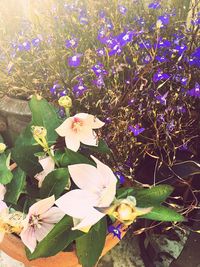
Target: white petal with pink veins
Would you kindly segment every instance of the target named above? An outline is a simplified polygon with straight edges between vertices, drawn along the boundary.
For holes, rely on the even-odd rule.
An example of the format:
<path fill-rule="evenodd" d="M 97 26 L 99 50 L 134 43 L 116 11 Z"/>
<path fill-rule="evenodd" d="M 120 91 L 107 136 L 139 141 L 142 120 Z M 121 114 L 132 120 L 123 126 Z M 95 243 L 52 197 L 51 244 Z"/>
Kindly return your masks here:
<path fill-rule="evenodd" d="M 40 215 L 40 219 L 45 223 L 47 223 L 54 224 L 58 222 L 63 218 L 65 214 L 58 208 L 57 207 L 53 207 L 51 208 L 47 211 L 44 213 Z"/>
<path fill-rule="evenodd" d="M 76 150 L 77 152 L 80 146 L 80 140 L 78 136 L 76 135 L 78 134 L 73 134 L 75 135 L 67 136 L 65 138 L 66 147 L 76 152 Z"/>
<path fill-rule="evenodd" d="M 43 199 L 37 202 L 30 207 L 29 212 L 28 214 L 32 214 L 39 215 L 46 212 L 48 210 L 54 205 L 55 199 L 54 195 L 48 198 Z"/>
<path fill-rule="evenodd" d="M 21 238 L 23 243 L 28 247 L 31 252 L 32 253 L 35 249 L 37 243 L 34 229 L 32 227 L 28 227 L 26 230 L 22 230 L 21 234 L 20 235 Z"/>
<path fill-rule="evenodd" d="M 68 118 L 57 128 L 55 130 L 58 134 L 59 135 L 63 137 L 67 135 L 67 132 L 71 129 L 73 120 L 73 117 L 70 117 Z"/>

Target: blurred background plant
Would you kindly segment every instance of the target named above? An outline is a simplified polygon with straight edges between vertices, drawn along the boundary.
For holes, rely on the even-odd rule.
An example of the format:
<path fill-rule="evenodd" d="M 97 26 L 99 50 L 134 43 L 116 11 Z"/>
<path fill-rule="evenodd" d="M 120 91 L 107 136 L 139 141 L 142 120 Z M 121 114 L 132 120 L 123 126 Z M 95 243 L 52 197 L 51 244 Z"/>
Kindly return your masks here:
<path fill-rule="evenodd" d="M 141 183 L 155 184 L 171 178 L 175 173 L 163 174 L 163 166 L 169 168 L 181 160 L 200 160 L 200 82 L 199 78 L 200 56 L 200 35 L 199 31 L 200 17 L 199 0 L 179 0 L 175 1 L 159 0 L 144 1 L 130 0 L 119 1 L 115 0 L 89 1 L 79 0 L 73 1 L 55 0 L 33 1 L 26 0 L 22 1 L 11 0 L 8 2 L 1 0 L 0 21 L 0 95 L 8 94 L 15 97 L 26 99 L 35 93 L 39 93 L 51 101 L 56 102 L 60 96 L 69 95 L 73 100 L 73 112 L 87 112 L 97 115 L 106 122 L 107 126 L 102 134 L 113 151 L 115 162 L 113 167 L 122 171 L 124 175 L 133 177 Z M 150 160 L 151 167 L 145 175 L 143 166 L 148 166 Z M 173 179 L 173 185 L 178 181 Z M 60 115 L 64 114 L 61 108 Z"/>

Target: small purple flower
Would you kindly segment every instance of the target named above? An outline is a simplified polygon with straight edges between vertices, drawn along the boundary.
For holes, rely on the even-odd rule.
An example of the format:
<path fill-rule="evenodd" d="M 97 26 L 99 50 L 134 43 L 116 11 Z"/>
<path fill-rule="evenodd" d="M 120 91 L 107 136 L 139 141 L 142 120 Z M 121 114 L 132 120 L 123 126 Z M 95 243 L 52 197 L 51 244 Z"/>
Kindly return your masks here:
<path fill-rule="evenodd" d="M 191 22 L 192 24 L 196 26 L 199 25 L 200 25 L 200 12 L 198 12 L 196 16 Z"/>
<path fill-rule="evenodd" d="M 169 40 L 165 39 L 163 39 L 161 38 L 158 43 L 157 46 L 159 48 L 167 48 L 171 47 L 171 42 Z"/>
<path fill-rule="evenodd" d="M 161 1 L 155 1 L 151 3 L 148 5 L 149 10 L 150 9 L 159 9 L 161 7 L 160 2 Z"/>
<path fill-rule="evenodd" d="M 118 9 L 121 14 L 124 15 L 127 13 L 127 8 L 126 7 L 122 5 L 118 5 Z"/>
<path fill-rule="evenodd" d="M 109 117 L 108 116 L 105 120 L 104 118 L 104 122 L 107 124 L 110 124 L 112 121 L 113 120 Z"/>
<path fill-rule="evenodd" d="M 158 54 L 155 58 L 158 62 L 163 63 L 163 62 L 167 62 L 168 60 L 164 55 L 160 56 Z"/>
<path fill-rule="evenodd" d="M 196 82 L 195 87 L 187 92 L 188 95 L 198 98 L 200 98 L 200 84 Z"/>
<path fill-rule="evenodd" d="M 79 19 L 80 24 L 84 25 L 88 24 L 88 18 L 86 13 L 87 12 L 83 10 L 80 12 Z"/>
<path fill-rule="evenodd" d="M 105 56 L 106 54 L 105 48 L 100 48 L 96 50 L 98 56 Z"/>
<path fill-rule="evenodd" d="M 93 80 L 93 83 L 100 89 L 103 87 L 105 87 L 104 78 L 103 80 L 103 75 L 99 75 L 97 79 Z"/>
<path fill-rule="evenodd" d="M 158 20 L 160 20 L 161 21 L 163 25 L 165 25 L 169 24 L 170 20 L 170 16 L 167 14 L 164 15 L 160 16 L 159 15 Z"/>
<path fill-rule="evenodd" d="M 57 90 L 61 88 L 61 86 L 58 82 L 54 82 L 54 85 L 50 88 L 50 92 L 53 96 L 57 96 L 58 91 Z"/>
<path fill-rule="evenodd" d="M 161 103 L 159 104 L 166 105 L 166 101 L 168 101 L 166 99 L 169 92 L 167 91 L 164 95 L 160 95 L 156 96 L 156 99 Z"/>
<path fill-rule="evenodd" d="M 82 96 L 87 89 L 88 89 L 87 86 L 86 87 L 83 83 L 83 79 L 79 79 L 78 85 L 77 83 L 73 88 L 73 93 L 74 93 L 76 97 L 78 97 Z"/>
<path fill-rule="evenodd" d="M 176 45 L 174 49 L 177 53 L 178 51 L 178 54 L 180 54 L 184 53 L 187 49 L 188 48 L 187 45 L 183 44 L 179 45 Z"/>
<path fill-rule="evenodd" d="M 72 38 L 65 41 L 65 47 L 68 48 L 76 48 L 78 45 L 78 39 L 76 38 Z"/>
<path fill-rule="evenodd" d="M 113 234 L 115 238 L 115 235 L 120 241 L 121 239 L 121 232 L 120 228 L 122 227 L 122 224 L 120 224 L 115 227 L 112 225 L 111 224 L 108 228 L 108 232 Z"/>
<path fill-rule="evenodd" d="M 164 123 L 165 121 L 165 115 L 163 114 L 159 114 L 157 117 L 157 121 L 160 123 Z"/>
<path fill-rule="evenodd" d="M 107 73 L 108 72 L 104 69 L 104 65 L 102 63 L 98 63 L 96 64 L 91 68 L 94 72 L 96 75 L 97 76 L 102 75 L 106 75 Z"/>
<path fill-rule="evenodd" d="M 78 67 L 81 63 L 81 56 L 83 55 L 79 54 L 77 54 L 68 58 L 68 65 L 71 67 Z"/>
<path fill-rule="evenodd" d="M 149 40 L 142 40 L 144 41 L 139 43 L 140 48 L 145 49 L 143 48 L 147 49 L 151 49 L 152 45 L 151 46 L 151 41 Z"/>
<path fill-rule="evenodd" d="M 119 181 L 120 184 L 124 184 L 125 180 L 125 176 L 119 171 L 117 171 L 113 173 L 117 176 L 117 177 Z"/>
<path fill-rule="evenodd" d="M 123 46 L 130 42 L 132 42 L 134 34 L 134 32 L 132 31 L 126 31 L 128 32 L 124 32 L 122 33 L 117 36 L 116 35 L 116 39 L 120 46 Z"/>
<path fill-rule="evenodd" d="M 135 100 L 134 99 L 130 99 L 128 102 L 128 105 L 131 106 L 134 104 Z"/>
<path fill-rule="evenodd" d="M 158 72 L 153 75 L 153 81 L 156 82 L 160 81 L 161 80 L 166 80 L 170 78 L 170 76 L 168 74 L 164 73 L 159 69 L 160 70 L 156 71 Z"/>
<path fill-rule="evenodd" d="M 121 54 L 122 50 L 122 49 L 119 43 L 116 43 L 116 44 L 112 46 L 109 52 L 109 56 L 112 56 L 117 54 L 117 55 Z"/>
<path fill-rule="evenodd" d="M 169 123 L 168 123 L 166 127 L 167 127 L 167 131 L 170 132 L 172 132 L 174 130 L 175 126 L 174 120 L 173 120 Z"/>
<path fill-rule="evenodd" d="M 31 42 L 34 47 L 38 47 L 40 45 L 41 39 L 39 38 L 34 38 L 34 40 L 33 38 Z"/>
<path fill-rule="evenodd" d="M 145 64 L 149 63 L 152 59 L 152 57 L 148 54 L 146 55 L 142 58 L 142 63 Z"/>
<path fill-rule="evenodd" d="M 134 127 L 130 125 L 128 126 L 128 130 L 132 132 L 134 135 L 135 136 L 137 136 L 145 130 L 145 128 L 139 126 L 139 124 L 136 124 Z"/>
<path fill-rule="evenodd" d="M 106 16 L 106 14 L 104 10 L 100 10 L 99 13 L 99 17 L 101 18 L 105 18 Z"/>
<path fill-rule="evenodd" d="M 187 151 L 188 150 L 188 146 L 187 142 L 186 142 L 182 144 L 179 148 L 180 151 Z"/>

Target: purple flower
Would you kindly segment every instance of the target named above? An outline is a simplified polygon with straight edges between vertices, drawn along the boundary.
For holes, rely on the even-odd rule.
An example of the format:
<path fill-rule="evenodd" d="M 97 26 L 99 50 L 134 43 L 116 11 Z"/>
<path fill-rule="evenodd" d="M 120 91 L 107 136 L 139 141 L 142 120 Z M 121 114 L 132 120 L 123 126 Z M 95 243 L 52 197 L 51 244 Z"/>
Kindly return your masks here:
<path fill-rule="evenodd" d="M 164 73 L 160 70 L 158 70 L 157 73 L 156 72 L 153 76 L 153 81 L 156 82 L 160 81 L 161 80 L 166 80 L 170 78 L 170 76 L 168 74 Z"/>
<path fill-rule="evenodd" d="M 151 56 L 147 54 L 148 55 L 145 55 L 142 59 L 143 64 L 145 64 L 149 63 L 152 59 L 152 57 Z"/>
<path fill-rule="evenodd" d="M 87 11 L 82 10 L 79 15 L 79 20 L 80 24 L 84 25 L 88 24 L 88 18 L 86 12 Z"/>
<path fill-rule="evenodd" d="M 34 40 L 33 38 L 31 42 L 34 47 L 38 47 L 40 45 L 41 39 L 39 38 L 34 38 Z"/>
<path fill-rule="evenodd" d="M 152 47 L 151 42 L 150 40 L 142 40 L 144 41 L 139 43 L 140 48 L 145 49 L 143 48 L 147 49 L 150 49 Z"/>
<path fill-rule="evenodd" d="M 93 80 L 93 83 L 100 89 L 105 86 L 104 80 L 103 79 L 103 75 L 99 75 L 97 79 Z"/>
<path fill-rule="evenodd" d="M 121 54 L 122 50 L 122 49 L 119 43 L 115 43 L 111 48 L 109 52 L 109 56 L 112 56 L 117 54 L 117 55 Z"/>
<path fill-rule="evenodd" d="M 180 151 L 187 151 L 188 150 L 188 146 L 187 142 L 186 142 L 182 144 L 179 148 Z"/>
<path fill-rule="evenodd" d="M 161 21 L 163 25 L 165 25 L 169 24 L 170 20 L 170 16 L 167 14 L 164 15 L 160 16 L 159 15 L 158 20 L 160 20 Z"/>
<path fill-rule="evenodd" d="M 88 89 L 83 83 L 83 79 L 79 79 L 78 85 L 77 83 L 73 88 L 73 93 L 74 93 L 76 97 L 78 97 L 82 96 L 87 89 Z"/>
<path fill-rule="evenodd" d="M 117 176 L 117 177 L 119 181 L 120 184 L 124 184 L 125 180 L 125 176 L 119 171 L 117 171 L 113 173 Z"/>
<path fill-rule="evenodd" d="M 199 25 L 200 25 L 200 12 L 198 12 L 196 16 L 191 22 L 192 24 L 196 26 Z"/>
<path fill-rule="evenodd" d="M 191 55 L 191 57 L 189 59 L 189 64 L 192 65 L 199 67 L 200 67 L 200 47 L 198 47 Z"/>
<path fill-rule="evenodd" d="M 97 76 L 102 75 L 106 75 L 107 73 L 108 72 L 104 69 L 104 65 L 102 63 L 98 63 L 96 64 L 91 68 L 94 72 L 96 75 Z"/>
<path fill-rule="evenodd" d="M 195 87 L 187 92 L 188 95 L 195 97 L 200 98 L 200 84 L 196 82 Z"/>
<path fill-rule="evenodd" d="M 171 47 L 171 42 L 168 40 L 160 38 L 160 39 L 157 45 L 158 48 L 167 48 Z"/>
<path fill-rule="evenodd" d="M 100 48 L 96 50 L 98 56 L 105 56 L 106 54 L 105 48 Z"/>
<path fill-rule="evenodd" d="M 166 99 L 169 92 L 167 92 L 163 95 L 160 95 L 156 96 L 156 99 L 161 103 L 159 104 L 166 105 L 166 101 L 168 101 Z"/>
<path fill-rule="evenodd" d="M 160 56 L 158 54 L 155 58 L 157 61 L 163 63 L 163 62 L 167 62 L 168 60 L 164 55 Z"/>
<path fill-rule="evenodd" d="M 76 48 L 78 45 L 78 39 L 76 38 L 72 38 L 65 41 L 65 47 L 68 48 Z"/>
<path fill-rule="evenodd" d="M 111 224 L 108 228 L 108 232 L 113 234 L 115 238 L 115 235 L 120 241 L 121 239 L 121 232 L 120 228 L 122 227 L 122 224 L 120 224 L 115 227 L 112 225 Z"/>
<path fill-rule="evenodd" d="M 135 100 L 134 99 L 130 99 L 128 102 L 128 105 L 131 106 L 134 104 Z"/>
<path fill-rule="evenodd" d="M 134 127 L 130 125 L 128 127 L 129 131 L 130 131 L 135 135 L 133 136 L 137 136 L 145 130 L 145 128 L 140 127 L 139 124 L 136 124 Z"/>
<path fill-rule="evenodd" d="M 178 51 L 178 54 L 180 54 L 184 53 L 187 49 L 188 48 L 187 45 L 183 44 L 181 45 L 176 45 L 174 49 L 177 53 Z"/>
<path fill-rule="evenodd" d="M 108 116 L 105 120 L 104 118 L 104 122 L 107 124 L 111 123 L 112 121 L 113 120 L 109 117 Z"/>
<path fill-rule="evenodd" d="M 174 120 L 173 120 L 169 123 L 168 123 L 166 127 L 167 127 L 167 131 L 170 132 L 172 132 L 173 131 L 175 127 Z"/>
<path fill-rule="evenodd" d="M 101 18 L 105 18 L 106 16 L 106 14 L 104 10 L 100 10 L 99 13 L 99 17 Z"/>
<path fill-rule="evenodd" d="M 78 67 L 81 63 L 81 56 L 83 55 L 79 54 L 77 54 L 68 58 L 68 65 L 71 67 Z"/>
<path fill-rule="evenodd" d="M 57 90 L 61 88 L 61 86 L 58 82 L 54 82 L 54 84 L 50 89 L 51 94 L 54 96 L 56 96 L 58 92 Z"/>
<path fill-rule="evenodd" d="M 127 12 L 127 8 L 125 6 L 119 5 L 118 4 L 118 9 L 121 14 L 125 15 Z"/>
<path fill-rule="evenodd" d="M 155 1 L 151 3 L 148 5 L 149 10 L 150 9 L 158 9 L 162 6 L 160 6 L 160 1 Z"/>
<path fill-rule="evenodd" d="M 132 41 L 133 40 L 134 32 L 132 31 L 126 31 L 128 32 L 124 32 L 120 34 L 116 37 L 116 39 L 120 46 L 123 46 L 127 44 L 127 43 Z"/>

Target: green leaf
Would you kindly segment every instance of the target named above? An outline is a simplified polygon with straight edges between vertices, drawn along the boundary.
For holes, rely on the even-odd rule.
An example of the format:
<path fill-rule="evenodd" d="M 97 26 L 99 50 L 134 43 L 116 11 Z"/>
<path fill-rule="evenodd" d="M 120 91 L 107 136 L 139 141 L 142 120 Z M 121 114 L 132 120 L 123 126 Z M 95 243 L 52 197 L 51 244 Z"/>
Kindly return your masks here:
<path fill-rule="evenodd" d="M 56 141 L 57 135 L 55 129 L 60 125 L 60 121 L 53 106 L 48 103 L 45 99 L 38 100 L 34 95 L 29 103 L 32 114 L 32 120 L 31 122 L 17 139 L 15 145 L 15 146 L 12 150 L 12 159 L 16 162 L 19 167 L 31 176 L 33 176 L 37 173 L 41 171 L 42 169 L 35 154 L 39 152 L 42 152 L 42 148 L 38 145 L 36 145 L 32 135 L 31 127 L 32 125 L 45 127 L 47 130 L 47 136 L 48 142 L 52 144 L 52 143 Z"/>
<path fill-rule="evenodd" d="M 124 199 L 128 197 L 129 196 L 135 196 L 136 194 L 137 189 L 131 188 L 126 188 L 122 187 L 122 188 L 117 189 L 117 196 L 116 194 L 117 199 Z"/>
<path fill-rule="evenodd" d="M 54 255 L 66 248 L 70 243 L 83 234 L 81 231 L 74 230 L 74 231 L 70 229 L 73 227 L 73 223 L 72 218 L 66 215 L 67 216 L 64 216 L 62 220 L 58 222 L 55 226 L 50 232 L 37 246 L 34 252 L 33 251 L 32 255 L 28 249 L 26 249 L 26 253 L 29 260 L 31 260 L 42 257 L 49 257 Z"/>
<path fill-rule="evenodd" d="M 140 216 L 140 218 L 144 218 L 158 221 L 173 222 L 180 222 L 185 220 L 183 216 L 175 211 L 175 210 L 162 206 L 155 206 L 152 211 L 142 216 Z"/>
<path fill-rule="evenodd" d="M 56 169 L 47 175 L 44 180 L 42 184 L 42 186 L 40 190 L 40 194 L 42 198 L 45 198 L 51 195 L 55 195 L 55 198 L 58 198 L 64 190 L 64 189 L 67 185 L 69 182 L 69 173 L 67 168 L 58 168 L 60 169 Z"/>
<path fill-rule="evenodd" d="M 1 134 L 0 135 L 0 143 L 4 143 L 4 140 Z"/>
<path fill-rule="evenodd" d="M 11 181 L 13 177 L 13 175 L 9 168 L 8 168 L 10 160 L 10 153 L 7 157 L 6 154 L 1 154 L 0 157 L 0 183 L 5 185 L 11 182 Z"/>
<path fill-rule="evenodd" d="M 99 146 L 90 146 L 82 144 L 83 147 L 87 148 L 92 151 L 97 152 L 110 154 L 111 152 L 111 151 L 106 142 L 102 139 L 100 139 L 98 145 Z"/>
<path fill-rule="evenodd" d="M 103 248 L 104 248 L 107 230 L 107 226 L 106 217 L 105 217 L 100 221 L 98 223 L 98 227 L 97 225 L 93 226 L 89 232 L 86 235 L 82 236 L 76 240 L 76 249 L 78 258 L 83 267 L 94 267 L 98 260 L 101 255 Z"/>
<path fill-rule="evenodd" d="M 66 149 L 65 153 L 63 153 L 59 160 L 60 166 L 63 167 L 67 167 L 69 165 L 78 164 L 83 163 L 93 165 L 95 166 L 95 163 L 91 160 L 86 157 L 80 153 L 79 152 L 75 152 L 69 149 Z"/>
<path fill-rule="evenodd" d="M 13 204 L 17 204 L 17 202 L 20 196 L 24 191 L 26 183 L 26 175 L 22 169 L 18 168 L 17 169 L 13 171 L 13 178 L 11 182 L 6 186 L 6 193 L 4 199 L 5 201 L 10 203 Z"/>
<path fill-rule="evenodd" d="M 184 162 L 178 163 L 172 166 L 172 171 L 173 169 L 174 173 L 182 178 L 187 178 L 191 176 L 196 174 L 200 174 L 200 164 L 196 163 L 198 162 L 192 161 L 186 161 Z"/>
<path fill-rule="evenodd" d="M 166 199 L 173 191 L 173 187 L 172 187 L 169 185 L 159 185 L 148 189 L 140 189 L 136 191 L 134 196 L 136 197 L 137 202 L 137 206 L 142 207 L 147 207 L 157 205 L 161 203 L 166 200 Z"/>

